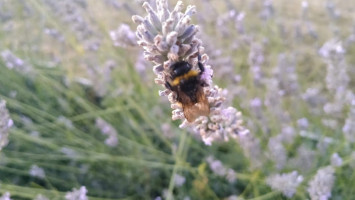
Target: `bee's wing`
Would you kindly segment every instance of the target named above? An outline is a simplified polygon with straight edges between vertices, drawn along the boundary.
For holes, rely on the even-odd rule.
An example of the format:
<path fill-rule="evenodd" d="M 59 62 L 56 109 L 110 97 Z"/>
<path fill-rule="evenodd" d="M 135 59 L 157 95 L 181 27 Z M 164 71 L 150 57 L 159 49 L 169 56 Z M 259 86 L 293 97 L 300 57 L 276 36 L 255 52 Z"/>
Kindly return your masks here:
<path fill-rule="evenodd" d="M 209 115 L 210 110 L 208 101 L 204 93 L 202 88 L 199 88 L 196 94 L 197 99 L 197 103 L 193 104 L 194 103 L 186 104 L 182 104 L 185 117 L 186 118 L 188 122 L 192 122 L 197 118 L 200 116 L 205 116 Z"/>

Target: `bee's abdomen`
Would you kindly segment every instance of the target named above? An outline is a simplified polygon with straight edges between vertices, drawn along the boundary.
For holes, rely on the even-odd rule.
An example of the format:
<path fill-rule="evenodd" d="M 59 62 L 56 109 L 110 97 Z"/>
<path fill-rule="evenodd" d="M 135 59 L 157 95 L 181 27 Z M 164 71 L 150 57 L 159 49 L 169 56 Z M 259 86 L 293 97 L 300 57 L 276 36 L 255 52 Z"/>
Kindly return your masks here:
<path fill-rule="evenodd" d="M 197 78 L 193 77 L 195 78 L 187 79 L 189 80 L 184 80 L 184 82 L 180 84 L 180 90 L 184 93 L 190 98 L 193 103 L 197 103 L 197 99 L 196 95 L 198 88 L 199 87 Z"/>

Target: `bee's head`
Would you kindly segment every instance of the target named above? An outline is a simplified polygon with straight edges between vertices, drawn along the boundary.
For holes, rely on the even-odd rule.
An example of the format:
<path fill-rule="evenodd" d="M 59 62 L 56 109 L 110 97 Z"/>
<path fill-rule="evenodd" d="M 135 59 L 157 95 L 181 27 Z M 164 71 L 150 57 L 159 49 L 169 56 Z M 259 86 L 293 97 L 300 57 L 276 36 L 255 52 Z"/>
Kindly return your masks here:
<path fill-rule="evenodd" d="M 192 68 L 192 67 L 188 62 L 182 61 L 181 61 L 174 63 L 171 67 L 172 75 L 173 77 L 177 77 L 185 74 L 189 72 Z"/>

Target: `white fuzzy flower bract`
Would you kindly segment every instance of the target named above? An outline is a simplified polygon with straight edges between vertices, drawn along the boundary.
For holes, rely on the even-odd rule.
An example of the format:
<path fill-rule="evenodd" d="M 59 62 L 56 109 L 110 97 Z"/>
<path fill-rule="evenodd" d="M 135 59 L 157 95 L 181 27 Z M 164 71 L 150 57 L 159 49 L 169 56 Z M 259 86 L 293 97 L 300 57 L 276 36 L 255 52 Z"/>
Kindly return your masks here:
<path fill-rule="evenodd" d="M 294 171 L 290 173 L 277 174 L 269 176 L 266 180 L 266 182 L 273 190 L 281 192 L 287 197 L 290 198 L 293 196 L 297 189 L 297 188 L 302 181 L 303 181 L 303 178 L 300 174 L 299 176 L 297 171 Z"/>
<path fill-rule="evenodd" d="M 241 113 L 234 108 L 224 106 L 225 96 L 226 91 L 213 84 L 212 78 L 213 72 L 211 66 L 207 64 L 209 57 L 204 53 L 204 48 L 202 45 L 202 41 L 195 36 L 199 29 L 197 25 L 191 24 L 191 17 L 196 11 L 194 6 L 188 6 L 184 13 L 182 1 L 178 1 L 173 10 L 169 10 L 167 0 L 156 0 L 156 11 L 148 2 L 144 2 L 143 6 L 148 14 L 145 18 L 137 15 L 132 17 L 133 21 L 138 24 L 136 35 L 138 39 L 137 43 L 144 49 L 144 56 L 146 60 L 151 61 L 157 65 L 153 69 L 158 78 L 154 79 L 156 83 L 164 86 L 169 75 L 169 69 L 171 65 L 179 61 L 187 61 L 193 68 L 197 68 L 198 59 L 198 55 L 202 56 L 200 61 L 204 66 L 205 70 L 200 78 L 209 86 L 203 88 L 210 107 L 210 112 L 209 116 L 201 116 L 193 122 L 189 123 L 185 117 L 181 105 L 177 101 L 175 92 L 168 89 L 159 92 L 161 96 L 167 96 L 172 105 L 173 110 L 172 120 L 182 119 L 183 121 L 179 128 L 187 127 L 191 127 L 202 136 L 202 138 L 206 145 L 210 145 L 214 140 L 223 140 L 227 141 L 230 137 L 235 138 L 238 134 L 249 132 L 242 126 Z"/>
<path fill-rule="evenodd" d="M 13 123 L 12 119 L 10 118 L 8 110 L 6 108 L 6 103 L 4 100 L 0 100 L 0 152 L 2 148 L 8 144 L 8 139 L 9 129 L 12 127 Z"/>
<path fill-rule="evenodd" d="M 65 198 L 67 200 L 88 200 L 88 197 L 86 196 L 87 190 L 85 186 L 81 186 L 80 189 L 78 189 L 74 188 L 72 192 L 70 192 L 66 193 Z"/>
<path fill-rule="evenodd" d="M 331 192 L 334 182 L 335 179 L 334 174 L 335 170 L 332 166 L 328 166 L 318 170 L 316 174 L 313 178 L 309 183 L 308 191 L 311 198 L 311 200 L 326 200 L 331 197 Z"/>

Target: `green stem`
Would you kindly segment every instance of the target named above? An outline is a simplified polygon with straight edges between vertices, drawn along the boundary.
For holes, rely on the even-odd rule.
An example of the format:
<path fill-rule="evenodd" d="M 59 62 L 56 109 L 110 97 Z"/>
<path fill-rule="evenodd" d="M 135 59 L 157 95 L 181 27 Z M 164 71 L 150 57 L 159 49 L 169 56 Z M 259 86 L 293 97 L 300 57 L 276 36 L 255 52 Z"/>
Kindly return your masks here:
<path fill-rule="evenodd" d="M 181 162 L 180 157 L 182 156 L 187 136 L 186 138 L 187 133 L 185 132 L 183 132 L 180 137 L 180 141 L 177 153 L 175 157 L 175 163 L 169 185 L 168 192 L 167 200 L 173 200 L 173 189 L 175 185 L 175 178 L 177 171 L 178 171 L 180 162 Z"/>

